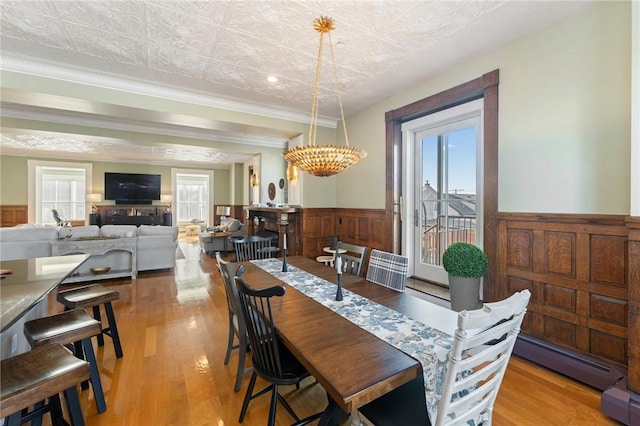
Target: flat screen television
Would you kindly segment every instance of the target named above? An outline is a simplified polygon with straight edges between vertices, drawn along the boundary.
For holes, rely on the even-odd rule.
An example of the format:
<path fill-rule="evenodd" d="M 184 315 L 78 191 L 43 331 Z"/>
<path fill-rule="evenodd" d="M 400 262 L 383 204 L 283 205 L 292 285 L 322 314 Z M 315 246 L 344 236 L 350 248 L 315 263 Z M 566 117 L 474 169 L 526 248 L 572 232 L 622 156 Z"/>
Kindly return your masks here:
<path fill-rule="evenodd" d="M 161 175 L 151 174 L 115 173 L 109 172 L 105 172 L 105 179 L 104 177 L 105 187 L 104 196 L 105 200 L 115 200 L 117 204 L 151 204 L 153 200 L 160 200 L 161 186 Z"/>

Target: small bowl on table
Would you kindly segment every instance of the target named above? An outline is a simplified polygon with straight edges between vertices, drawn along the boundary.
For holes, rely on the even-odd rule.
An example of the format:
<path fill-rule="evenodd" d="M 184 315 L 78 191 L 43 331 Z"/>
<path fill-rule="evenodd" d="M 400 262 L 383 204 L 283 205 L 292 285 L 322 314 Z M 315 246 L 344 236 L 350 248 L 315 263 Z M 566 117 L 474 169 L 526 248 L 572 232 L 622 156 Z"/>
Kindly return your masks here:
<path fill-rule="evenodd" d="M 107 266 L 105 267 L 94 267 L 89 270 L 94 274 L 103 274 L 108 272 L 111 268 L 112 267 Z"/>

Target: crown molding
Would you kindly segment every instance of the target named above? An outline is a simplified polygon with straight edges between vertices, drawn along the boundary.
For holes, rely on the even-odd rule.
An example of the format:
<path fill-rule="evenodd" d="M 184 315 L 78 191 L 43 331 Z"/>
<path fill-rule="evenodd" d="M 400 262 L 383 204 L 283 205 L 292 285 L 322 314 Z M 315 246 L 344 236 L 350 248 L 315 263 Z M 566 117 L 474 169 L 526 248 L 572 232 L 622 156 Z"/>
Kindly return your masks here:
<path fill-rule="evenodd" d="M 0 69 L 13 72 L 60 80 L 80 84 L 162 98 L 227 110 L 258 115 L 273 118 L 309 124 L 310 116 L 296 111 L 270 105 L 216 96 L 211 95 L 186 89 L 179 89 L 150 82 L 112 74 L 105 72 L 96 72 L 49 62 L 37 61 L 33 59 L 9 53 L 1 53 L 0 58 Z M 322 116 L 318 118 L 318 125 L 323 127 L 336 128 L 339 119 Z"/>

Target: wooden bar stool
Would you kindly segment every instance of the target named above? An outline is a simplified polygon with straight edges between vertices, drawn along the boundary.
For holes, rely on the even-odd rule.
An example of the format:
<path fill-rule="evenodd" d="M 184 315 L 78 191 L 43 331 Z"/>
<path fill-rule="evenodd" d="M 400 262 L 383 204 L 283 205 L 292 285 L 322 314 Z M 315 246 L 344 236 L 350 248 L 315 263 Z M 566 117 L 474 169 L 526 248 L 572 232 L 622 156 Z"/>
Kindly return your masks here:
<path fill-rule="evenodd" d="M 119 292 L 114 290 L 109 289 L 99 284 L 93 284 L 87 286 L 59 292 L 57 295 L 57 301 L 63 304 L 66 310 L 92 308 L 94 318 L 102 324 L 100 309 L 100 305 L 104 305 L 107 317 L 108 327 L 102 328 L 101 332 L 97 337 L 99 346 L 104 346 L 104 341 L 103 334 L 111 337 L 117 358 L 123 357 L 123 353 L 117 327 L 116 321 L 111 302 L 119 298 Z"/>
<path fill-rule="evenodd" d="M 98 413 L 106 411 L 106 404 L 91 338 L 101 334 L 102 330 L 100 322 L 93 318 L 84 309 L 76 309 L 51 316 L 36 319 L 26 322 L 24 326 L 24 334 L 32 348 L 53 344 L 67 345 L 74 344 L 74 351 L 77 358 L 86 360 L 90 366 L 90 378 Z M 86 380 L 82 385 L 83 389 L 88 387 Z"/>
<path fill-rule="evenodd" d="M 40 420 L 46 412 L 50 413 L 53 425 L 69 424 L 64 420 L 59 394 L 63 391 L 71 423 L 75 426 L 84 426 L 84 420 L 76 387 L 78 383 L 89 379 L 89 372 L 90 368 L 88 363 L 73 356 L 65 349 L 59 345 L 46 345 L 33 350 L 1 361 L 0 368 L 1 381 L 2 385 L 0 391 L 0 418 L 5 418 L 5 426 L 17 426 L 22 423 L 36 419 Z M 28 409 L 38 403 L 37 408 L 28 413 Z M 47 400 L 48 404 L 38 404 Z"/>

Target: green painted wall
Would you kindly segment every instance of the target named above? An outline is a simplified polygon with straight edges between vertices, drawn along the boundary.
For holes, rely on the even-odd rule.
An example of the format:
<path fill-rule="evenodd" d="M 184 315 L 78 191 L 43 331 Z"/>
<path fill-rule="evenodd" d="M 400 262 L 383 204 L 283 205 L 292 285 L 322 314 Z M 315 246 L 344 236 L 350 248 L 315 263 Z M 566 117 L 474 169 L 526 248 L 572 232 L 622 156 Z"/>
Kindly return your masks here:
<path fill-rule="evenodd" d="M 9 156 L 0 156 L 0 204 L 5 205 L 27 205 L 28 178 L 27 180 L 28 171 L 26 158 Z"/>
<path fill-rule="evenodd" d="M 630 206 L 630 155 L 631 37 L 630 2 L 598 2 L 583 12 L 509 44 L 490 53 L 471 60 L 419 85 L 385 100 L 347 118 L 350 144 L 366 148 L 368 157 L 337 177 L 336 202 L 337 207 L 368 208 L 384 208 L 385 194 L 385 132 L 384 113 L 471 80 L 495 69 L 500 69 L 499 102 L 499 207 L 500 211 L 611 214 L 628 214 Z"/>
<path fill-rule="evenodd" d="M 28 157 L 2 155 L 0 159 L 0 205 L 24 205 L 28 204 L 27 191 L 27 180 L 28 170 L 27 163 Z M 124 163 L 100 162 L 92 162 L 93 167 L 92 184 L 87 190 L 98 193 L 104 193 L 104 172 L 131 173 L 161 174 L 161 194 L 172 194 L 171 167 L 165 166 Z M 230 177 L 229 170 L 221 169 L 214 169 L 214 204 L 227 204 L 231 202 L 230 183 Z M 62 161 L 54 158 L 36 158 L 40 161 Z M 87 163 L 85 161 L 63 160 L 67 162 Z M 113 203 L 108 200 L 98 204 L 104 205 Z"/>

